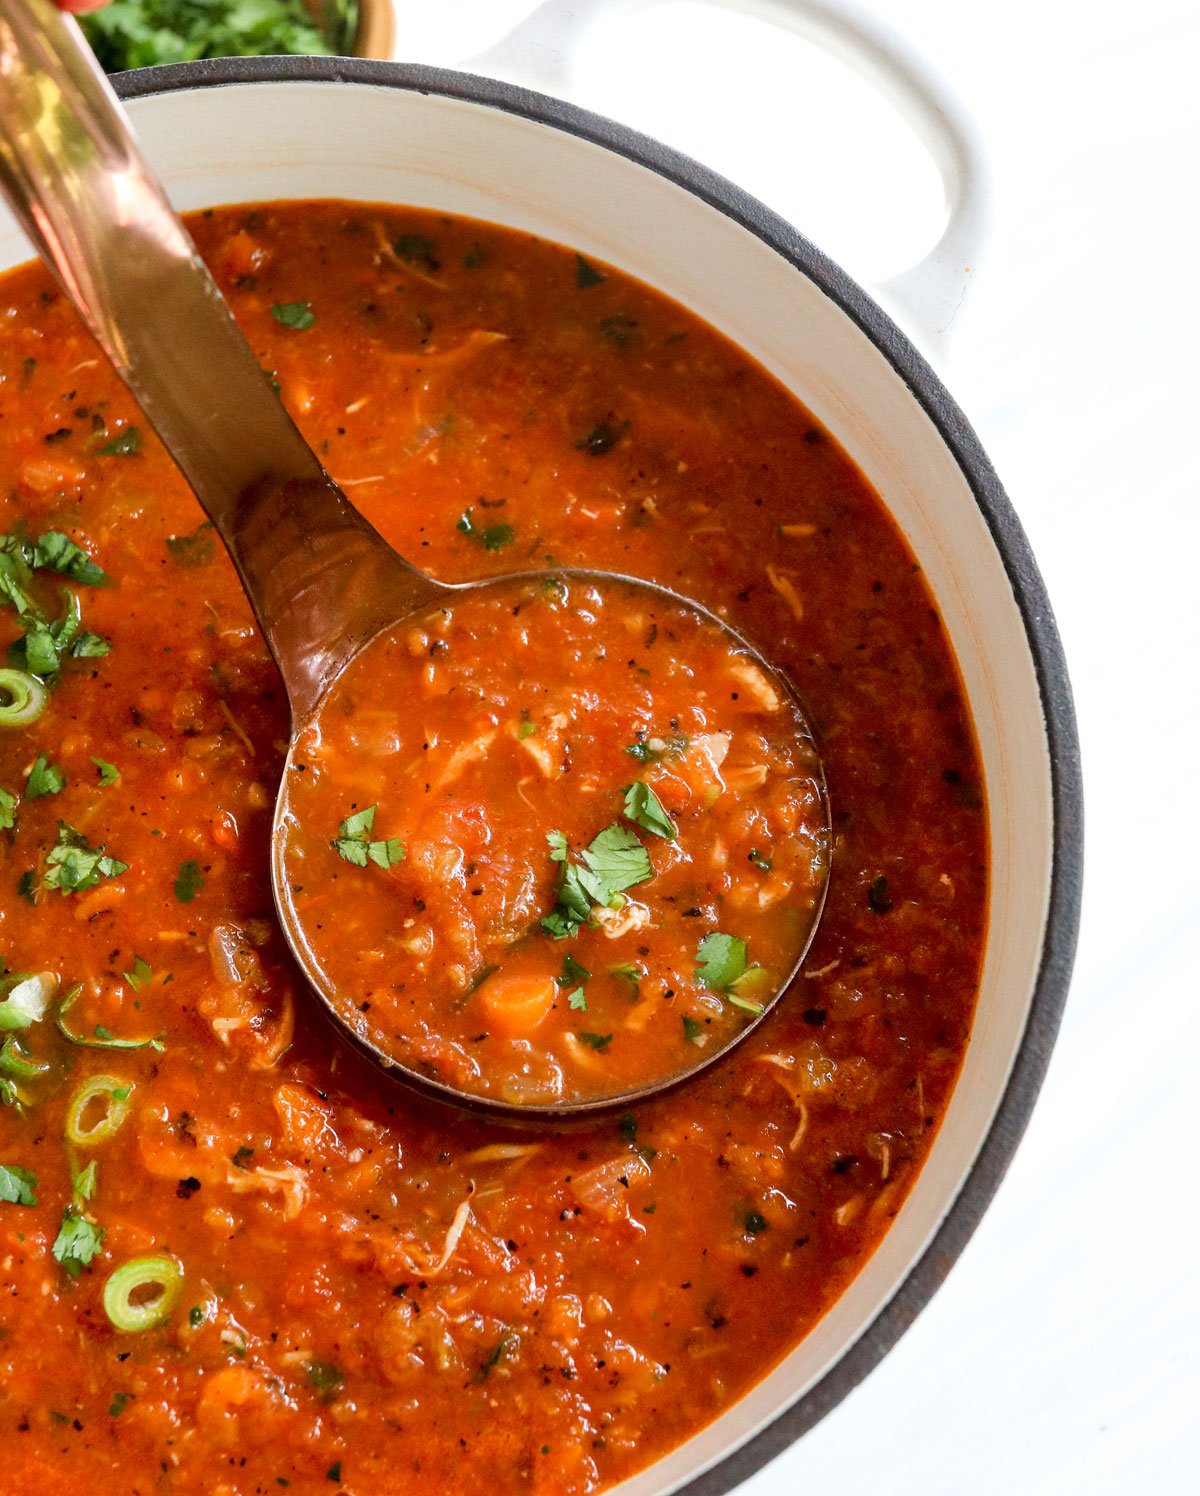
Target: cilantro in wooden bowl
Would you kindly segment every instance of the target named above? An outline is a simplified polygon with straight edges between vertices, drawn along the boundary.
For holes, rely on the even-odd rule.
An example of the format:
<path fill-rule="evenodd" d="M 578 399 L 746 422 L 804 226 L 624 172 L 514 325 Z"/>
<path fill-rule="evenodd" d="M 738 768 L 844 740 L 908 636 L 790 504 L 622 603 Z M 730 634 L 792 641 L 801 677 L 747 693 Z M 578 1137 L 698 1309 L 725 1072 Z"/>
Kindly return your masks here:
<path fill-rule="evenodd" d="M 354 0 L 112 0 L 104 8 L 79 18 L 85 34 L 101 65 L 110 73 L 163 63 L 183 62 L 201 58 L 279 54 L 349 54 L 361 51 L 364 15 L 372 5 Z"/>

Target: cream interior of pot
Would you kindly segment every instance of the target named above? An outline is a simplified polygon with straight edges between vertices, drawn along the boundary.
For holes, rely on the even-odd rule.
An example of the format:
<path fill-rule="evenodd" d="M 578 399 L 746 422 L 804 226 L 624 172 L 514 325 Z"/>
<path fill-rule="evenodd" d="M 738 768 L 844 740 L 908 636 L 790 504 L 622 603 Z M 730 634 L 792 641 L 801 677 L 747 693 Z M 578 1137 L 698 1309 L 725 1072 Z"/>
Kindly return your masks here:
<path fill-rule="evenodd" d="M 913 394 L 880 351 L 837 304 L 754 234 L 654 171 L 564 131 L 477 104 L 401 90 L 333 83 L 279 82 L 184 91 L 136 100 L 129 107 L 148 153 L 180 209 L 257 200 L 334 197 L 418 205 L 482 218 L 564 242 L 664 290 L 729 335 L 793 390 L 845 447 L 882 495 L 924 567 L 957 654 L 980 741 L 990 806 L 993 866 L 989 935 L 979 1009 L 962 1076 L 924 1171 L 883 1243 L 838 1303 L 803 1343 L 736 1405 L 678 1449 L 620 1487 L 622 1496 L 662 1496 L 721 1459 L 811 1387 L 865 1330 L 901 1284 L 951 1206 L 989 1131 L 1026 1023 L 1041 953 L 1052 861 L 1050 768 L 1041 702 L 1027 638 L 1007 574 L 963 473 Z M 6 214 L 0 220 L 0 267 L 28 259 L 29 249 Z"/>

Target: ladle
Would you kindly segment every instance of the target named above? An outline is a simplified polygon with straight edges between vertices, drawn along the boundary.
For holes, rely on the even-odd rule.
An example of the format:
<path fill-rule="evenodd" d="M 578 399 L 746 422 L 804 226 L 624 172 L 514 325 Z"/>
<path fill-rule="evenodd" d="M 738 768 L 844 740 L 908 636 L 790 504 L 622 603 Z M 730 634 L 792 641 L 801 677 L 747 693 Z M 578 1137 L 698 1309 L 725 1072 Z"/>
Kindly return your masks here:
<path fill-rule="evenodd" d="M 435 581 L 404 560 L 352 506 L 303 439 L 269 382 L 138 146 L 119 103 L 75 24 L 46 0 L 0 0 L 0 176 L 9 204 L 177 464 L 230 553 L 286 687 L 294 735 L 312 716 L 330 684 L 365 645 L 405 617 L 512 578 L 453 585 Z M 694 1076 L 729 1050 L 730 1045 L 681 1076 L 673 1072 L 633 1094 L 528 1106 L 469 1094 L 406 1067 L 345 1025 L 315 969 L 280 890 L 280 862 L 275 856 L 271 873 L 276 905 L 292 953 L 342 1033 L 384 1068 L 426 1093 L 467 1107 L 527 1119 L 553 1120 L 631 1104 Z M 645 589 L 708 618 L 763 668 L 790 703 L 796 701 L 790 684 L 739 633 L 689 599 L 639 579 L 575 570 L 554 574 Z"/>

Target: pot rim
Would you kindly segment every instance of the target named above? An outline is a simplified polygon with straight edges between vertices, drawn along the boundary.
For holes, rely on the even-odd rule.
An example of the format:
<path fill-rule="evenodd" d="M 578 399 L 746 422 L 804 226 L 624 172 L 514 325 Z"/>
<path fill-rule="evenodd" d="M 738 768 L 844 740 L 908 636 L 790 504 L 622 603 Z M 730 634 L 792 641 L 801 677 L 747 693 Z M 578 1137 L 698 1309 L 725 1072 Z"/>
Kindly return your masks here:
<path fill-rule="evenodd" d="M 936 373 L 886 313 L 842 269 L 780 216 L 713 170 L 639 132 L 562 100 L 480 76 L 429 66 L 348 58 L 279 56 L 204 60 L 135 70 L 110 80 L 123 100 L 211 87 L 279 82 L 337 83 L 399 89 L 482 105 L 563 131 L 616 153 L 676 184 L 750 232 L 816 285 L 866 335 L 906 385 L 958 465 L 975 499 L 1008 577 L 1024 627 L 1040 695 L 1049 755 L 1053 817 L 1050 886 L 1040 963 L 1025 1028 L 1004 1091 L 983 1144 L 934 1236 L 884 1307 L 818 1381 L 754 1435 L 678 1489 L 678 1496 L 724 1496 L 789 1447 L 844 1399 L 879 1363 L 941 1286 L 978 1225 L 1013 1159 L 1045 1076 L 1066 1001 L 1078 933 L 1083 869 L 1082 775 L 1073 697 L 1061 641 L 1039 570 L 1020 521 L 974 431 Z"/>

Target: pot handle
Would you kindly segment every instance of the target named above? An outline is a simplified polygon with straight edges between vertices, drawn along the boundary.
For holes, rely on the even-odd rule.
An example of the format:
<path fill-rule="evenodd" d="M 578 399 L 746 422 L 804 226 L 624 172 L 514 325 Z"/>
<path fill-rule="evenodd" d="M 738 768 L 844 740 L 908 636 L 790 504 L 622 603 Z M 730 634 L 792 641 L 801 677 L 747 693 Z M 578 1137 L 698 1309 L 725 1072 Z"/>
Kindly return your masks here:
<path fill-rule="evenodd" d="M 951 329 L 966 299 L 988 232 L 990 213 L 989 173 L 978 133 L 968 113 L 942 79 L 885 23 L 854 0 L 707 0 L 713 4 L 761 19 L 798 33 L 848 63 L 887 97 L 911 124 L 942 174 L 948 219 L 940 239 L 919 262 L 876 288 L 918 332 L 929 350 L 943 355 Z M 655 0 L 546 0 L 496 44 L 468 60 L 470 69 L 569 98 L 574 58 L 601 17 L 647 8 Z"/>

